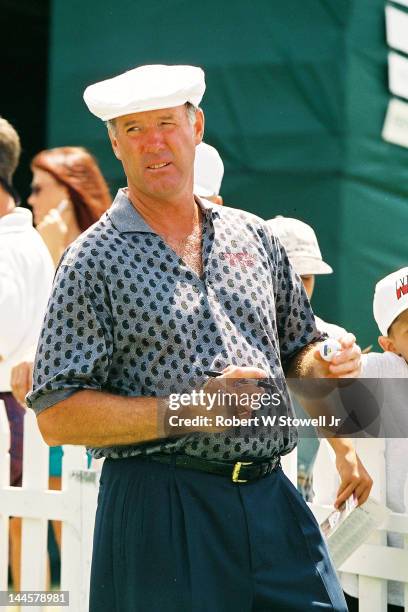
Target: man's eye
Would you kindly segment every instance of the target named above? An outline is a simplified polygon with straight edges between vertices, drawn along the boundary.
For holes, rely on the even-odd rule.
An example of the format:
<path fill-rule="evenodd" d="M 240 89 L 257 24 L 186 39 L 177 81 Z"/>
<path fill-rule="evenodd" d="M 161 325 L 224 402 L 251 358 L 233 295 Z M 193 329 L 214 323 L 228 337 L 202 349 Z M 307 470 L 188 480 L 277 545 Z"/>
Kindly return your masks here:
<path fill-rule="evenodd" d="M 129 128 L 128 127 L 127 133 L 131 132 L 135 132 L 140 131 L 140 128 L 137 126 L 133 126 Z"/>

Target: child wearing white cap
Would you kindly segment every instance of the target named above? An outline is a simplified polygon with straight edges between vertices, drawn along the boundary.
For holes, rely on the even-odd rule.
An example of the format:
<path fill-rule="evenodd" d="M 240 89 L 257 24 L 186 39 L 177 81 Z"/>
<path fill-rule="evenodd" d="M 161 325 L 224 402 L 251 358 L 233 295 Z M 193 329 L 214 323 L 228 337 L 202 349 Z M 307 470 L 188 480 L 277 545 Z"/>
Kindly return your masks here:
<path fill-rule="evenodd" d="M 362 376 L 373 378 L 393 378 L 408 377 L 408 266 L 390 274 L 378 282 L 375 289 L 373 304 L 374 317 L 381 333 L 378 339 L 379 344 L 385 353 L 371 353 L 364 356 Z"/>
<path fill-rule="evenodd" d="M 378 396 L 384 397 L 382 410 L 386 418 L 392 419 L 393 415 L 404 414 L 406 410 L 406 397 L 398 394 L 397 387 L 391 379 L 408 378 L 408 267 L 404 267 L 386 276 L 376 284 L 373 302 L 374 317 L 381 334 L 377 340 L 384 353 L 373 352 L 362 355 L 362 366 L 361 377 L 378 381 Z M 408 438 L 394 438 L 385 439 L 386 489 L 386 504 L 393 512 L 408 513 Z M 403 588 L 401 583 L 388 581 L 388 602 L 393 610 L 403 610 Z M 357 597 L 357 582 L 350 577 L 343 577 L 342 582 L 347 592 Z M 399 548 L 403 546 L 402 537 L 391 533 L 388 537 L 388 544 Z"/>

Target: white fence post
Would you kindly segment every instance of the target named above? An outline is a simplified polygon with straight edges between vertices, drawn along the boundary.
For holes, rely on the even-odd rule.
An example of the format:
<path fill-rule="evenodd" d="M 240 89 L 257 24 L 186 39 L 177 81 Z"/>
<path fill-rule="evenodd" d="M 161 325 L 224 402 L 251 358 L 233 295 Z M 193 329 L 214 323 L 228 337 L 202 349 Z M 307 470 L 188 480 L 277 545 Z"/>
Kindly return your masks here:
<path fill-rule="evenodd" d="M 22 524 L 21 584 L 21 590 L 42 590 L 46 589 L 47 571 L 47 545 L 48 523 L 45 507 L 44 515 L 38 518 L 28 517 L 23 517 Z M 48 489 L 49 455 L 49 449 L 39 433 L 35 415 L 33 411 L 27 410 L 25 414 L 24 423 L 23 470 L 22 488 L 27 491 L 40 492 Z M 33 607 L 31 612 L 41 612 L 41 607 Z M 35 563 L 32 553 L 34 549 L 37 554 Z"/>
<path fill-rule="evenodd" d="M 355 448 L 361 460 L 374 480 L 372 494 L 379 502 L 386 503 L 386 482 L 385 459 L 385 439 L 359 439 L 355 441 Z M 359 612 L 381 612 L 387 609 L 387 581 L 360 575 L 358 581 Z M 373 544 L 387 546 L 387 536 L 385 531 L 377 531 L 368 539 L 367 544 Z"/>
<path fill-rule="evenodd" d="M 0 589 L 7 591 L 8 557 L 8 516 L 23 516 L 21 579 L 21 590 L 44 590 L 46 586 L 48 520 L 62 520 L 61 589 L 69 591 L 70 603 L 68 610 L 72 612 L 88 612 L 90 568 L 91 564 L 93 531 L 99 480 L 99 471 L 85 469 L 88 463 L 84 447 L 64 446 L 62 491 L 48 490 L 49 448 L 42 440 L 34 413 L 30 410 L 25 413 L 24 434 L 23 487 L 9 487 L 9 458 L 10 432 L 7 416 L 2 401 L 0 404 Z M 40 606 L 30 606 L 31 612 L 41 612 L 44 608 Z"/>
<path fill-rule="evenodd" d="M 4 487 L 8 487 L 10 483 L 10 456 L 9 452 L 10 444 L 10 430 L 4 401 L 0 401 L 0 489 Z M 9 516 L 0 514 L 0 590 L 6 591 L 8 587 L 8 567 L 9 545 Z"/>
<path fill-rule="evenodd" d="M 86 469 L 87 458 L 84 447 L 64 446 L 63 473 L 63 491 L 69 491 L 72 508 L 72 520 L 63 524 L 61 550 L 61 590 L 69 590 L 70 598 L 70 610 L 77 612 L 87 612 L 89 605 L 89 581 L 91 564 L 93 532 L 98 491 L 99 475 L 93 470 Z"/>

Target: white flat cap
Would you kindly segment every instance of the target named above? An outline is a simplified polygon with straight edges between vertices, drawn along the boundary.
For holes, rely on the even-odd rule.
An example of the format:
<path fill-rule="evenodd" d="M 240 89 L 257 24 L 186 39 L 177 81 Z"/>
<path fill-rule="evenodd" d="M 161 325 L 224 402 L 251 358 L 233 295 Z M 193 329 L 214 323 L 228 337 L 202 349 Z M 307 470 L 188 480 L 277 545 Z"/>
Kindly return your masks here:
<path fill-rule="evenodd" d="M 219 195 L 222 180 L 224 172 L 224 165 L 218 151 L 213 147 L 206 143 L 202 142 L 196 146 L 194 169 L 194 194 L 204 197 Z"/>
<path fill-rule="evenodd" d="M 297 219 L 278 216 L 266 222 L 268 225 L 284 246 L 290 261 L 296 271 L 300 276 L 324 274 L 329 274 L 333 272 L 332 268 L 328 264 L 323 261 L 316 235 L 312 227 L 305 223 Z"/>
<path fill-rule="evenodd" d="M 205 89 L 204 71 L 199 67 L 184 65 L 163 65 L 157 64 L 141 66 L 126 72 L 113 78 L 96 83 L 87 87 L 84 93 L 84 100 L 91 112 L 104 121 L 128 114 L 178 106 L 188 102 L 198 106 L 203 96 Z"/>

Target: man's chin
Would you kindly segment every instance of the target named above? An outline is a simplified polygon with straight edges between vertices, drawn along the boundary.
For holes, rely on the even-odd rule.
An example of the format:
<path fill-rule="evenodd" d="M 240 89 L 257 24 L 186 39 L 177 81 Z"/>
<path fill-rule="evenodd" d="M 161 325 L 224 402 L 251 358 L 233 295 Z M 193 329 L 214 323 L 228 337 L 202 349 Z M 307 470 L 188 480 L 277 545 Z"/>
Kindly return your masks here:
<path fill-rule="evenodd" d="M 182 189 L 181 185 L 175 181 L 164 181 L 164 180 L 147 186 L 147 191 L 151 197 L 157 197 L 158 199 L 162 199 L 171 198 L 176 196 L 181 193 Z"/>

